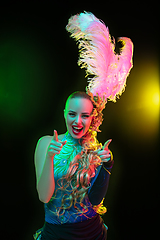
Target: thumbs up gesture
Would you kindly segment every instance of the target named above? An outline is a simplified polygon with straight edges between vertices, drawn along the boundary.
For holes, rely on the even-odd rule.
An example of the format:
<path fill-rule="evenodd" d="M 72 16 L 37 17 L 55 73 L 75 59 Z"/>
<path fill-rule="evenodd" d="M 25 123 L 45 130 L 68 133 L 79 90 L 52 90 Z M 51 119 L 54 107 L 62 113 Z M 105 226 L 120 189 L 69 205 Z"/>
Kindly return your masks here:
<path fill-rule="evenodd" d="M 47 152 L 48 156 L 53 157 L 56 155 L 54 154 L 59 154 L 62 149 L 62 148 L 66 143 L 66 141 L 60 141 L 58 138 L 58 134 L 56 130 L 54 130 L 54 134 L 52 139 L 49 145 Z"/>
<path fill-rule="evenodd" d="M 103 148 L 95 151 L 93 152 L 97 153 L 97 155 L 101 158 L 102 162 L 109 162 L 111 159 L 111 152 L 108 148 L 109 144 L 111 143 L 112 139 L 108 140 L 104 145 Z"/>

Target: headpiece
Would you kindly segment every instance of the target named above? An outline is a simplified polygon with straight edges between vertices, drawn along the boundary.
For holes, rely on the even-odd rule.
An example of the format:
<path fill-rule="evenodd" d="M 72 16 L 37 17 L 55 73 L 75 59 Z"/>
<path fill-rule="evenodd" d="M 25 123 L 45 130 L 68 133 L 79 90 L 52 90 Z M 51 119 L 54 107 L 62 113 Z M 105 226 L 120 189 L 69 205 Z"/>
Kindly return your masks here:
<path fill-rule="evenodd" d="M 102 99 L 104 99 L 107 103 L 107 99 L 115 102 L 118 97 L 124 92 L 126 84 L 126 79 L 132 67 L 133 44 L 131 39 L 125 37 L 121 37 L 117 40 L 122 43 L 123 47 L 121 49 L 120 54 L 115 54 L 115 42 L 114 38 L 112 39 L 109 33 L 109 30 L 102 21 L 95 17 L 92 13 L 85 12 L 72 16 L 69 20 L 68 24 L 66 27 L 67 31 L 71 33 L 71 37 L 77 41 L 79 50 L 79 57 L 78 64 L 81 68 L 85 68 L 89 82 L 85 92 L 93 94 L 94 97 L 98 96 Z"/>

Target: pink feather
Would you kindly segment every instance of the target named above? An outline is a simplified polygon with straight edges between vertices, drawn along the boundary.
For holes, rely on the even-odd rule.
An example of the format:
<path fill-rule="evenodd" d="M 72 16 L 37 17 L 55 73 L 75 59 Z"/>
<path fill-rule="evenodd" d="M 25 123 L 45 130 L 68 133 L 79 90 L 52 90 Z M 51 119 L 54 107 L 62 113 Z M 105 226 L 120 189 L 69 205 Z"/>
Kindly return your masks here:
<path fill-rule="evenodd" d="M 88 79 L 89 85 L 88 83 L 87 89 L 92 92 L 94 96 L 98 94 L 101 98 L 105 97 L 105 100 L 109 99 L 115 102 L 117 97 L 119 97 L 125 89 L 126 83 L 126 79 L 132 67 L 133 43 L 129 38 L 123 37 L 119 38 L 123 45 L 120 55 L 115 53 L 115 43 L 114 39 L 112 40 L 110 35 L 109 30 L 102 21 L 97 18 L 91 13 L 84 12 L 71 17 L 66 27 L 67 31 L 71 33 L 71 37 L 78 41 L 79 52 L 79 56 L 78 65 L 86 69 L 87 76 L 92 75 Z"/>

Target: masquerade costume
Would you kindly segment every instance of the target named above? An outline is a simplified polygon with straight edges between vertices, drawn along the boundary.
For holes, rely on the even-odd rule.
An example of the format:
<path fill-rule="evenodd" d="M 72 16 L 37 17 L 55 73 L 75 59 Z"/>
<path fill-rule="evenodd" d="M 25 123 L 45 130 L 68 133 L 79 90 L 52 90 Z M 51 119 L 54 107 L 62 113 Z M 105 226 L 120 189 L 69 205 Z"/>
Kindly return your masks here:
<path fill-rule="evenodd" d="M 90 167 L 87 171 L 89 182 L 86 186 L 82 185 L 84 189 L 84 196 L 76 195 L 77 190 L 81 190 L 79 185 L 74 185 L 78 178 L 80 170 L 85 171 L 85 169 L 80 169 L 83 164 L 81 161 L 83 153 L 88 153 L 79 140 L 75 139 L 67 132 L 62 140 L 67 142 L 63 147 L 60 154 L 54 156 L 54 168 L 55 190 L 53 195 L 49 202 L 44 204 L 45 212 L 45 223 L 43 228 L 38 231 L 34 236 L 35 239 L 49 240 L 56 239 L 83 239 L 87 240 L 95 239 L 99 240 L 106 239 L 107 229 L 99 215 L 104 209 L 101 203 L 106 195 L 107 190 L 112 167 L 114 162 L 112 158 L 106 163 L 102 163 L 92 152 L 89 159 L 92 170 L 89 176 Z M 93 133 L 99 131 L 98 127 L 102 122 L 102 117 L 101 113 L 104 108 L 108 100 L 116 101 L 116 97 L 120 96 L 124 90 L 126 85 L 126 79 L 132 66 L 132 62 L 133 44 L 129 38 L 122 38 L 118 39 L 124 44 L 120 55 L 114 53 L 115 45 L 114 40 L 111 40 L 108 29 L 103 22 L 98 19 L 91 13 L 84 12 L 76 15 L 70 18 L 66 29 L 78 43 L 79 50 L 80 54 L 78 64 L 82 68 L 86 68 L 89 83 L 86 89 L 87 94 L 90 96 L 95 107 L 93 113 L 93 120 L 92 125 L 89 131 Z M 70 175 L 67 171 L 70 167 Z"/>
<path fill-rule="evenodd" d="M 92 229 L 99 229 L 98 226 L 104 231 L 96 231 L 95 235 L 97 239 L 106 239 L 100 237 L 106 234 L 106 227 L 104 227 L 102 220 L 96 212 L 93 207 L 93 205 L 98 205 L 103 199 L 107 191 L 109 179 L 109 175 L 103 167 L 102 169 L 102 165 L 99 165 L 96 170 L 96 174 L 94 178 L 92 178 L 90 186 L 88 191 L 88 195 L 83 200 L 82 204 L 77 203 L 76 205 L 64 211 L 58 211 L 61 205 L 61 201 L 64 193 L 60 190 L 59 185 L 59 180 L 67 171 L 67 166 L 82 148 L 76 139 L 72 138 L 68 132 L 64 135 L 63 141 L 67 141 L 59 155 L 55 155 L 54 160 L 55 171 L 54 172 L 55 183 L 56 183 L 55 189 L 57 189 L 53 195 L 52 199 L 47 203 L 44 204 L 45 214 L 45 224 L 43 228 L 35 234 L 35 239 L 39 239 L 38 236 L 42 231 L 42 236 L 45 239 L 48 239 L 48 232 L 52 231 L 52 238 L 53 236 L 53 231 L 57 237 L 56 239 L 71 239 L 83 239 L 79 233 L 83 231 L 86 240 L 88 239 L 92 239 L 92 235 L 90 234 L 91 228 L 90 227 L 86 229 L 85 226 L 90 224 L 94 227 Z M 67 187 L 66 193 L 73 190 Z M 102 176 L 100 180 L 96 181 L 100 176 Z M 77 208 L 80 208 L 80 211 L 77 211 Z M 98 195 L 96 190 L 100 193 Z M 70 228 L 69 232 L 66 230 Z M 46 238 L 46 230 L 47 232 L 47 238 Z M 85 205 L 86 209 L 83 209 Z M 66 233 L 69 237 L 67 238 Z M 81 228 L 84 226 L 84 229 Z M 77 231 L 74 230 L 77 229 Z"/>

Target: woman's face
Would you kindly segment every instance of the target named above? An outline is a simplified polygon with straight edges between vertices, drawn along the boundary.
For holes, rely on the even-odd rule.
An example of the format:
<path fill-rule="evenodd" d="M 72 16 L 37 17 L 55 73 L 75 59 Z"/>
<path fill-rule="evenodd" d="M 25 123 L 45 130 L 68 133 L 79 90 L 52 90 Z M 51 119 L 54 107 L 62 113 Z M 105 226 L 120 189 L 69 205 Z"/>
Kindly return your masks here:
<path fill-rule="evenodd" d="M 85 135 L 89 128 L 92 120 L 92 116 L 91 115 L 93 108 L 93 106 L 90 100 L 85 98 L 71 98 L 73 99 L 69 99 L 66 105 L 65 112 L 64 110 L 64 115 L 68 132 L 70 133 L 72 137 L 76 139 L 80 139 L 83 135 Z"/>

